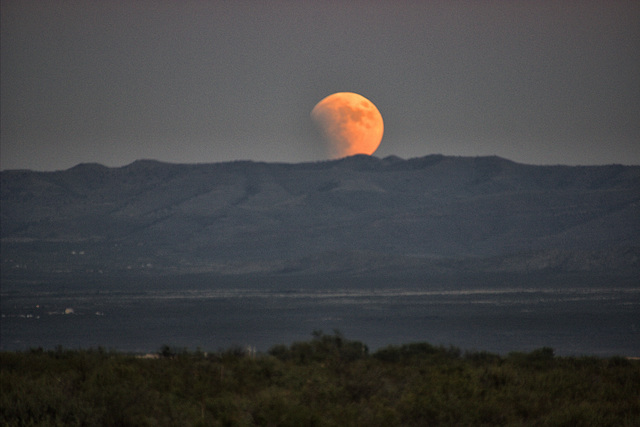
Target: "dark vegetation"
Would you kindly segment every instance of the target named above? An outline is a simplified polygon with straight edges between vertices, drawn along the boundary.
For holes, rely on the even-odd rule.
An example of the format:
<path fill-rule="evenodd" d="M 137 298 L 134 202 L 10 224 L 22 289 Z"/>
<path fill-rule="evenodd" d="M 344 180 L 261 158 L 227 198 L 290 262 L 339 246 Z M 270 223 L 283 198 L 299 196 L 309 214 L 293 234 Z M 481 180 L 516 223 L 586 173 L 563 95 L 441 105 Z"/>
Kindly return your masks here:
<path fill-rule="evenodd" d="M 275 346 L 266 354 L 257 354 L 238 347 L 212 353 L 164 347 L 152 358 L 102 350 L 37 350 L 1 353 L 0 425 L 116 425 L 120 426 L 169 425 L 373 426 L 482 425 L 587 425 L 609 426 L 640 425 L 640 361 L 622 358 L 556 357 L 552 349 L 544 348 L 528 353 L 514 353 L 504 356 L 482 352 L 463 352 L 456 348 L 417 343 L 387 347 L 370 354 L 365 344 L 345 339 L 338 331 L 332 335 L 315 332 L 311 341 Z"/>

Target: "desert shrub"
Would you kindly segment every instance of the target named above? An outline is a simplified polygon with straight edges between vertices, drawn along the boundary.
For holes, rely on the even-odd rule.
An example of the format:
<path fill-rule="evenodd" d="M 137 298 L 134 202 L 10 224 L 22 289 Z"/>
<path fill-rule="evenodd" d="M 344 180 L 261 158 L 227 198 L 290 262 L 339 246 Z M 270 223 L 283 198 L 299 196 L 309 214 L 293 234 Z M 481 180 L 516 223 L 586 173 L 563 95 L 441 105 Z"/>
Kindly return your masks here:
<path fill-rule="evenodd" d="M 382 361 L 392 362 L 409 361 L 414 359 L 435 358 L 454 360 L 459 358 L 461 354 L 461 350 L 453 346 L 448 347 L 440 346 L 435 346 L 425 342 L 404 344 L 400 346 L 388 346 L 381 349 L 374 353 L 373 357 Z"/>
<path fill-rule="evenodd" d="M 528 353 L 518 352 L 513 352 L 509 353 L 506 360 L 510 363 L 523 367 L 534 369 L 545 369 L 553 366 L 555 354 L 554 350 L 549 347 L 544 347 L 539 349 L 536 349 Z"/>
<path fill-rule="evenodd" d="M 278 345 L 273 347 L 269 350 L 269 354 L 284 361 L 292 361 L 302 364 L 317 362 L 336 363 L 351 362 L 368 356 L 368 347 L 364 344 L 358 341 L 347 340 L 339 331 L 334 331 L 334 335 L 329 335 L 325 334 L 321 331 L 314 331 L 312 340 L 308 342 L 295 342 L 289 347 L 282 345 Z"/>
<path fill-rule="evenodd" d="M 476 365 L 499 365 L 502 361 L 502 357 L 496 354 L 484 351 L 468 351 L 464 353 L 464 359 L 471 362 Z"/>
<path fill-rule="evenodd" d="M 490 353 L 467 353 L 461 358 L 459 350 L 420 343 L 386 347 L 369 356 L 363 344 L 335 335 L 316 333 L 310 341 L 272 348 L 269 354 L 248 355 L 234 348 L 207 354 L 182 350 L 169 357 L 145 358 L 101 350 L 67 350 L 60 348 L 50 351 L 0 352 L 0 425 L 161 425 L 241 426 L 246 425 L 312 425 L 331 426 L 354 425 L 383 426 L 462 425 L 640 425 L 640 361 L 621 358 L 556 357 L 549 348 L 527 353 L 513 353 L 504 358 Z"/>

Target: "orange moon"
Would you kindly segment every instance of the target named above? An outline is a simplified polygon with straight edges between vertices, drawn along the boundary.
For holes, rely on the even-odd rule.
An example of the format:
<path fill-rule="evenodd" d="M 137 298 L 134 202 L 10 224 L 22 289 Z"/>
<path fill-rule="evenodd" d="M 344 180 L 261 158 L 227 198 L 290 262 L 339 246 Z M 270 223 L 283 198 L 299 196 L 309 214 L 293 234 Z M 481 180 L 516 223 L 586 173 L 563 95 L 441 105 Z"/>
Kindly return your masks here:
<path fill-rule="evenodd" d="M 330 158 L 334 159 L 359 154 L 372 155 L 380 145 L 384 130 L 383 120 L 379 111 L 373 103 L 366 98 L 358 94 L 350 92 L 339 92 L 328 96 L 316 104 L 311 113 L 312 119 L 320 130 L 326 143 L 327 152 Z"/>

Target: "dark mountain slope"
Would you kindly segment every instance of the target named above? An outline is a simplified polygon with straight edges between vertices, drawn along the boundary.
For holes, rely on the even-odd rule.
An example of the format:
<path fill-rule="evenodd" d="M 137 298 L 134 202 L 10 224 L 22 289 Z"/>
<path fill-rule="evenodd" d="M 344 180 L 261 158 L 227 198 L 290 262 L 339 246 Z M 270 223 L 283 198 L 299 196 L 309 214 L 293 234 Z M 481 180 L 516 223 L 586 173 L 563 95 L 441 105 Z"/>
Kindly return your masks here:
<path fill-rule="evenodd" d="M 583 167 L 521 165 L 496 157 L 467 158 L 432 156 L 407 160 L 356 156 L 335 161 L 297 164 L 274 164 L 247 162 L 189 165 L 166 164 L 153 161 L 139 161 L 118 169 L 88 163 L 60 172 L 2 171 L 1 176 L 2 271 L 70 271 L 138 269 L 161 272 L 215 271 L 219 272 L 336 271 L 413 270 L 442 268 L 439 259 L 455 260 L 455 268 L 510 269 L 533 268 L 541 258 L 559 259 L 554 268 L 576 269 L 582 256 L 591 269 L 637 272 L 640 236 L 640 168 L 616 165 Z"/>

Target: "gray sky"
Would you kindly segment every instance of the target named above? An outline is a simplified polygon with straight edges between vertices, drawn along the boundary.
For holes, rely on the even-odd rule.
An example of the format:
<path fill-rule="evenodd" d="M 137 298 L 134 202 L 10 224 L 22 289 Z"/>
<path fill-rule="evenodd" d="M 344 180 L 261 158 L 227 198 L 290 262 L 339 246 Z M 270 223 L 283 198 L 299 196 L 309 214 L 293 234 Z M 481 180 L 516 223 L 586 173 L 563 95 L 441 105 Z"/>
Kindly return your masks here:
<path fill-rule="evenodd" d="M 376 155 L 408 158 L 438 153 L 448 155 L 496 155 L 532 164 L 640 164 L 640 1 L 379 1 L 375 2 L 315 1 L 208 1 L 1 1 L 1 169 L 62 170 L 84 161 L 120 166 L 141 158 L 175 162 L 216 162 L 240 159 L 292 162 L 320 159 L 313 137 L 309 113 L 317 102 L 334 91 L 358 92 L 376 104 L 385 121 L 385 135 Z"/>

